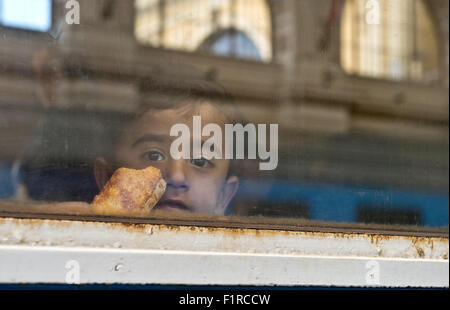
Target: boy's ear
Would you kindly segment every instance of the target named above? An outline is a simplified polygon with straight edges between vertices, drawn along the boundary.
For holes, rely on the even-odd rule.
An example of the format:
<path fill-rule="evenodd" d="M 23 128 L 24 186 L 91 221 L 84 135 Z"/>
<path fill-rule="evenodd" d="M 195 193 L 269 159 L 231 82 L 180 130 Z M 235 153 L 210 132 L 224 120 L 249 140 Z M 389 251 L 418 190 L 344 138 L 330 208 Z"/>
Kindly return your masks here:
<path fill-rule="evenodd" d="M 94 162 L 94 176 L 98 187 L 100 191 L 102 190 L 114 172 L 112 168 L 103 157 L 99 158 L 96 158 Z"/>
<path fill-rule="evenodd" d="M 226 209 L 228 205 L 232 199 L 235 195 L 239 187 L 239 178 L 235 176 L 230 176 L 227 180 L 225 184 L 224 184 L 221 192 L 220 192 L 214 213 L 216 215 L 224 215 Z"/>

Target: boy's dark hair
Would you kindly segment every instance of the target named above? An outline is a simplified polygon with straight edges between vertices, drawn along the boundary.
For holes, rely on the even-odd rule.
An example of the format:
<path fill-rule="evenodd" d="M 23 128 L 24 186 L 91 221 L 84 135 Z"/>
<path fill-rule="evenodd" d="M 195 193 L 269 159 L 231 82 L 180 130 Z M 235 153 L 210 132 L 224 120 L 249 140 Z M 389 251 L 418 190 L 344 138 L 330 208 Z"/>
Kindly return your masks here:
<path fill-rule="evenodd" d="M 217 83 L 206 80 L 197 80 L 185 81 L 177 80 L 163 81 L 155 79 L 147 78 L 139 81 L 137 86 L 139 91 L 140 97 L 138 106 L 134 111 L 125 115 L 118 120 L 119 123 L 111 123 L 111 127 L 108 134 L 112 149 L 103 154 L 105 158 L 115 165 L 113 156 L 113 152 L 124 129 L 130 122 L 141 116 L 150 109 L 172 109 L 189 105 L 193 105 L 193 109 L 197 105 L 207 102 L 215 107 L 225 119 L 226 123 L 240 123 L 245 126 L 246 122 L 239 112 L 232 97 L 222 86 Z M 231 160 L 228 175 L 238 175 L 239 171 L 239 161 L 235 160 Z"/>

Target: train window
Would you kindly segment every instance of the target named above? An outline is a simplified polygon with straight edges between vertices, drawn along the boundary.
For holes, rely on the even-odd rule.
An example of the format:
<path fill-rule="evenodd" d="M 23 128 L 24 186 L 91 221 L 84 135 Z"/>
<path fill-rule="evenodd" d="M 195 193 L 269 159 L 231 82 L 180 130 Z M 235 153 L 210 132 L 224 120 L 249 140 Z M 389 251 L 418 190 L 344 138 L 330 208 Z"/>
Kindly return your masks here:
<path fill-rule="evenodd" d="M 341 254 L 358 256 L 435 259 L 448 267 L 448 228 L 449 224 L 448 107 L 448 2 L 364 0 L 330 1 L 214 0 L 108 0 L 0 1 L 0 45 L 0 239 L 7 244 L 45 245 L 45 240 L 64 246 L 72 232 L 79 244 L 132 249 L 145 248 L 149 243 L 173 250 L 199 247 L 198 251 L 208 251 L 207 245 L 216 244 L 216 251 L 230 250 L 223 241 L 238 242 L 235 234 L 250 237 L 237 246 L 240 251 L 315 256 Z M 42 239 L 33 238 L 34 221 L 59 224 L 38 226 Z M 58 26 L 57 35 L 44 33 L 53 24 Z M 367 23 L 366 16 L 379 18 L 379 23 Z M 260 242 L 259 233 L 269 238 L 270 242 Z M 14 31 L 12 26 L 37 31 Z M 180 226 L 180 237 L 170 229 Z M 203 243 L 195 239 L 212 237 Z M 417 237 L 434 239 L 428 243 Z"/>
<path fill-rule="evenodd" d="M 11 27 L 44 32 L 48 31 L 50 29 L 52 22 L 52 0 L 0 0 L 0 25 Z"/>
<path fill-rule="evenodd" d="M 275 43 L 296 29 L 297 23 L 288 18 L 284 27 L 274 27 L 273 20 L 283 22 L 288 11 L 305 14 L 305 7 L 265 1 L 153 1 L 141 0 L 127 2 L 69 6 L 63 1 L 55 1 L 55 19 L 61 26 L 61 36 L 43 39 L 39 37 L 4 37 L 1 81 L 1 142 L 1 196 L 10 210 L 16 204 L 79 202 L 75 213 L 86 212 L 94 215 L 147 216 L 164 215 L 179 216 L 196 213 L 206 216 L 232 216 L 254 218 L 287 218 L 307 220 L 316 223 L 384 223 L 388 226 L 404 224 L 425 229 L 445 230 L 448 225 L 448 118 L 441 111 L 446 110 L 445 85 L 439 92 L 425 84 L 420 88 L 394 84 L 386 79 L 383 96 L 373 97 L 380 85 L 349 82 L 347 76 L 329 71 L 342 86 L 334 88 L 322 80 L 324 66 L 332 67 L 334 57 L 305 62 L 300 42 L 291 65 L 286 54 L 293 48 L 290 44 L 277 44 L 277 63 L 265 63 L 272 55 L 271 32 Z M 139 192 L 126 175 L 149 166 L 158 168 L 148 176 L 154 185 L 161 179 L 166 186 L 164 194 L 154 210 L 128 214 L 122 209 Z M 421 1 L 406 1 L 401 3 L 417 14 L 418 29 L 425 31 L 413 35 L 405 29 L 398 34 L 413 40 L 424 59 L 435 59 L 425 52 L 438 45 L 428 45 L 423 37 L 439 19 L 432 22 Z M 25 17 L 30 8 L 26 3 L 2 1 L 2 22 L 9 18 L 48 21 L 50 2 L 40 2 L 35 19 Z M 340 16 L 336 12 L 342 11 L 342 29 L 357 27 L 348 20 L 353 11 L 361 13 L 360 2 L 346 1 L 319 8 L 331 16 Z M 108 191 L 114 176 L 128 181 L 117 185 L 120 195 L 101 199 L 119 199 L 107 208 L 93 208 L 95 197 Z M 242 63 L 195 53 L 177 53 L 175 49 L 208 51 L 219 55 L 264 61 Z M 385 1 L 381 1 L 379 14 L 383 23 L 363 27 L 382 27 L 395 22 L 384 9 Z M 343 53 L 352 53 L 346 46 L 346 36 L 360 45 L 362 38 L 349 31 L 341 33 Z M 86 39 L 88 55 L 68 43 Z M 417 220 L 398 206 L 412 205 L 417 207 Z M 379 68 L 370 56 L 360 58 L 360 64 Z M 79 16 L 86 26 L 68 22 L 68 15 Z M 303 83 L 311 93 L 304 93 L 290 83 Z M 139 44 L 134 39 L 122 50 L 120 43 L 137 35 Z M 310 78 L 306 80 L 290 66 L 298 66 Z M 389 213 L 376 208 L 361 209 L 361 205 L 388 207 Z M 109 34 L 109 28 L 124 30 L 118 33 L 120 40 Z M 341 92 L 346 82 L 354 88 L 354 93 Z M 98 61 L 107 47 L 111 51 L 103 63 Z M 163 49 L 132 48 L 144 43 Z M 403 7 L 393 6 L 392 10 L 402 15 Z M 132 37 L 126 31 L 134 22 Z M 366 32 L 369 37 L 378 37 L 379 33 Z M 321 52 L 332 54 L 335 47 Z M 107 14 L 108 24 L 101 25 Z M 330 36 L 330 47 L 336 41 Z M 320 30 L 315 39 L 322 39 Z M 59 212 L 57 207 L 48 210 Z"/>
<path fill-rule="evenodd" d="M 300 73 L 284 71 L 285 53 L 293 48 L 289 45 L 277 45 L 278 63 L 249 62 L 244 66 L 237 62 L 190 53 L 173 54 L 175 49 L 206 50 L 220 55 L 265 61 L 271 58 L 272 18 L 283 21 L 288 9 L 303 15 L 306 8 L 263 1 L 139 1 L 123 2 L 120 7 L 109 2 L 93 5 L 67 6 L 64 1 L 56 2 L 55 20 L 62 24 L 62 36 L 51 41 L 36 37 L 14 40 L 4 44 L 2 75 L 2 112 L 0 120 L 2 131 L 1 171 L 2 197 L 12 203 L 16 201 L 47 203 L 81 202 L 81 210 L 93 212 L 89 205 L 99 193 L 108 190 L 107 183 L 119 168 L 141 169 L 151 166 L 157 168 L 153 177 L 164 179 L 166 188 L 157 209 L 214 215 L 297 218 L 320 222 L 349 223 L 367 223 L 372 215 L 378 224 L 382 213 L 369 210 L 361 211 L 360 205 L 388 205 L 397 219 L 405 215 L 405 220 L 385 221 L 432 228 L 448 226 L 448 144 L 446 132 L 448 120 L 441 110 L 446 110 L 445 88 L 437 92 L 423 84 L 422 88 L 396 85 L 386 80 L 386 97 L 370 98 L 378 88 L 376 84 L 351 84 L 356 89 L 353 96 L 323 84 L 321 69 L 333 60 L 304 61 L 299 55 L 292 65 L 305 66 L 304 72 L 312 78 L 305 81 Z M 120 32 L 120 40 L 101 32 L 109 28 L 126 30 L 134 19 L 134 33 L 140 42 L 164 48 L 158 49 L 119 48 L 126 32 Z M 2 22 L 12 18 L 35 21 L 23 15 L 31 9 L 25 3 L 2 1 Z M 343 10 L 342 29 L 354 28 L 348 20 L 354 6 L 361 13 L 360 2 L 345 1 L 340 9 L 337 3 L 320 9 L 335 11 Z M 418 29 L 430 29 L 431 22 L 421 1 L 415 1 L 416 5 L 407 7 L 417 13 Z M 420 221 L 410 221 L 408 215 L 395 206 L 414 205 L 420 210 Z M 291 78 L 313 90 L 316 86 L 321 92 L 306 95 L 289 86 Z M 129 201 L 135 190 L 134 185 L 123 183 L 119 201 Z M 48 2 L 40 2 L 37 15 L 44 25 L 50 11 Z M 67 42 L 88 39 L 86 47 L 93 54 L 86 55 Z M 83 16 L 87 27 L 67 22 L 68 13 Z M 385 1 L 380 1 L 381 27 L 386 23 L 394 23 L 383 8 Z M 418 51 L 434 47 L 423 40 L 423 33 L 414 41 Z M 102 43 L 111 50 L 109 58 L 100 64 Z M 360 64 L 378 67 L 371 57 L 360 57 Z M 106 9 L 111 11 L 108 27 L 100 25 Z M 428 96 L 434 96 L 434 103 L 425 111 L 419 107 L 429 103 Z M 282 26 L 272 30 L 276 36 L 286 36 Z M 387 108 L 390 104 L 403 105 L 401 109 Z M 112 206 L 109 212 L 126 215 Z M 348 77 L 335 75 L 344 84 Z M 403 7 L 391 7 L 400 15 Z M 23 50 L 23 44 L 32 44 L 33 48 Z M 357 44 L 362 37 L 350 36 Z M 398 35 L 412 35 L 406 29 Z M 327 91 L 335 97 L 326 99 Z M 283 75 L 293 75 L 285 81 Z M 14 89 L 29 89 L 25 93 Z"/>

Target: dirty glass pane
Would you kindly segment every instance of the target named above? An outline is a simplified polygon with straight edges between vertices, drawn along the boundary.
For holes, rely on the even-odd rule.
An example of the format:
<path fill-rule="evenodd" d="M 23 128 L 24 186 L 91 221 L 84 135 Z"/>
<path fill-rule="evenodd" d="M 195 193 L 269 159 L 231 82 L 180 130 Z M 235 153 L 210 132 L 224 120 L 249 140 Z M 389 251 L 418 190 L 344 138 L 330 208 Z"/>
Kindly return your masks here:
<path fill-rule="evenodd" d="M 448 2 L 408 0 L 396 2 L 381 0 L 353 1 L 174 0 L 68 1 L 3 1 L 0 6 L 0 216 L 60 214 L 96 218 L 107 216 L 139 220 L 196 219 L 229 223 L 231 218 L 248 227 L 260 222 L 269 225 L 340 226 L 389 230 L 401 229 L 448 232 L 449 217 L 448 68 Z"/>

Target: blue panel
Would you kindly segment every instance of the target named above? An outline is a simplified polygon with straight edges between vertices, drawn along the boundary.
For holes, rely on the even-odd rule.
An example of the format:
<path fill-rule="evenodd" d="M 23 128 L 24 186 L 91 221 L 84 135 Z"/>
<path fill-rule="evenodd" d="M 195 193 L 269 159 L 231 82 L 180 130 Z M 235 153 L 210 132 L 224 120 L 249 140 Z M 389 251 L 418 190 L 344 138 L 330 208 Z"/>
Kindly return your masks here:
<path fill-rule="evenodd" d="M 250 182 L 247 186 L 243 195 L 243 199 L 254 197 L 261 192 L 266 192 L 265 201 L 271 203 L 276 204 L 281 201 L 288 203 L 303 202 L 310 206 L 310 218 L 314 220 L 337 222 L 357 222 L 357 208 L 362 205 L 373 206 L 381 206 L 385 209 L 398 210 L 410 210 L 420 213 L 423 219 L 423 226 L 449 226 L 449 197 L 447 193 L 428 193 L 416 191 L 405 191 L 387 188 L 367 188 L 363 187 L 326 184 L 318 184 L 302 182 L 291 182 L 278 180 L 273 182 L 269 181 L 264 184 L 258 181 Z"/>
<path fill-rule="evenodd" d="M 11 167 L 8 165 L 1 163 L 0 164 L 0 199 L 2 198 L 6 198 L 10 197 L 14 195 L 14 188 L 11 176 Z"/>

